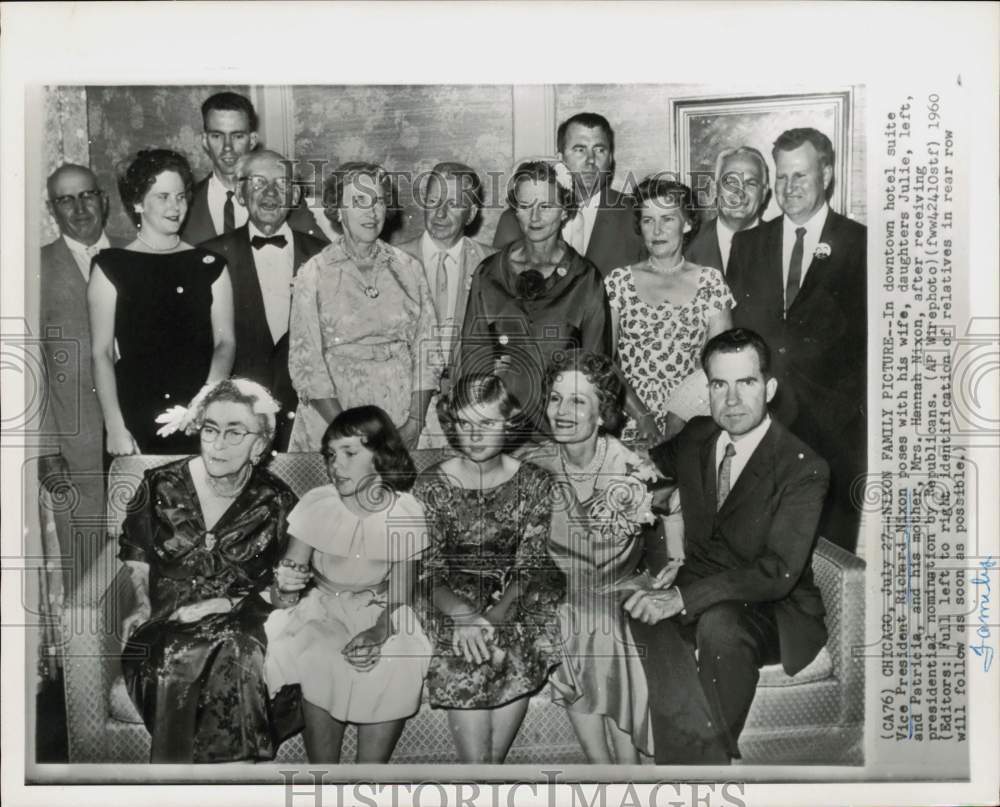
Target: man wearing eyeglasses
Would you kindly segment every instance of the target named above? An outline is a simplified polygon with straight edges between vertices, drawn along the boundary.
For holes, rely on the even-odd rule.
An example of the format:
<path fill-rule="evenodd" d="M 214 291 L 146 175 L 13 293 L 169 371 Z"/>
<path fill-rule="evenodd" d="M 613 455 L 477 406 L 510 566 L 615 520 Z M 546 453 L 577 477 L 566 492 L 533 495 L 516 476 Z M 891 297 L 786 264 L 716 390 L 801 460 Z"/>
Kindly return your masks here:
<path fill-rule="evenodd" d="M 47 180 L 47 207 L 60 230 L 60 237 L 41 248 L 40 309 L 40 332 L 46 371 L 46 392 L 43 426 L 45 447 L 58 447 L 60 459 L 48 459 L 40 468 L 43 478 L 54 473 L 67 474 L 80 499 L 74 515 L 100 515 L 103 511 L 103 420 L 92 376 L 90 332 L 86 294 L 92 259 L 101 249 L 124 246 L 126 241 L 106 236 L 104 228 L 108 213 L 108 199 L 101 189 L 93 172 L 81 165 L 65 164 L 55 170 Z"/>
<path fill-rule="evenodd" d="M 229 233 L 246 224 L 248 216 L 247 210 L 240 204 L 237 192 L 237 165 L 242 158 L 254 151 L 258 145 L 258 118 L 250 99 L 237 93 L 227 91 L 213 94 L 203 104 L 201 109 L 203 122 L 202 147 L 212 161 L 213 173 L 193 186 L 188 215 L 181 233 L 183 240 L 193 245 L 203 245 L 206 240 Z M 307 207 L 297 205 L 288 218 L 292 228 L 326 241 L 325 236 Z"/>
<path fill-rule="evenodd" d="M 282 155 L 270 150 L 260 150 L 247 155 L 237 164 L 236 199 L 248 212 L 247 224 L 206 242 L 201 246 L 224 257 L 229 268 L 233 288 L 236 338 L 236 354 L 232 375 L 254 380 L 268 388 L 282 406 L 276 422 L 275 450 L 286 451 L 298 399 L 290 380 L 288 368 L 288 333 L 292 283 L 299 266 L 324 248 L 324 241 L 293 229 L 288 222 L 289 212 L 300 202 L 301 188 L 293 182 L 289 163 Z"/>

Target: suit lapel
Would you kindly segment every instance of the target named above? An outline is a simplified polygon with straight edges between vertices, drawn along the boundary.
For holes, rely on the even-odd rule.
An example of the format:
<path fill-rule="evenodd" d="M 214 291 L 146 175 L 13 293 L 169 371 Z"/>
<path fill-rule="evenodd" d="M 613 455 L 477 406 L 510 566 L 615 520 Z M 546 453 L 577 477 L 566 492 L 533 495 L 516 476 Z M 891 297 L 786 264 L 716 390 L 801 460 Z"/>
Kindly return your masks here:
<path fill-rule="evenodd" d="M 828 244 L 831 248 L 830 256 L 821 260 L 811 256 L 801 288 L 790 309 L 794 309 L 806 303 L 815 290 L 825 282 L 825 278 L 834 270 L 835 262 L 839 261 L 843 250 L 838 250 L 838 235 L 841 228 L 841 216 L 830 209 L 820 236 L 820 242 Z"/>
<path fill-rule="evenodd" d="M 293 250 L 293 277 L 297 274 L 298 270 L 304 262 L 306 262 L 311 256 L 307 255 L 303 246 L 302 241 L 297 231 L 292 230 Z"/>
<path fill-rule="evenodd" d="M 87 282 L 83 276 L 70 250 L 63 237 L 61 235 L 57 240 L 55 250 L 55 255 L 61 273 L 67 275 L 67 280 L 74 288 L 86 286 Z"/>
<path fill-rule="evenodd" d="M 718 469 L 715 462 L 717 441 L 721 433 L 721 429 L 716 429 L 702 444 L 700 452 L 700 462 L 702 473 L 702 486 L 706 503 L 710 505 L 711 511 L 715 511 L 717 498 L 717 479 Z"/>
<path fill-rule="evenodd" d="M 721 271 L 725 274 L 727 268 L 722 258 L 721 249 L 719 245 L 718 230 L 718 219 L 716 218 L 710 223 L 709 244 L 709 249 L 715 264 L 721 267 Z"/>
<path fill-rule="evenodd" d="M 722 519 L 738 508 L 741 502 L 754 491 L 759 481 L 769 467 L 773 467 L 773 461 L 770 459 L 776 439 L 776 423 L 772 417 L 771 425 L 747 462 L 718 513 L 718 518 Z"/>
<path fill-rule="evenodd" d="M 248 226 L 244 225 L 233 232 L 233 253 L 238 266 L 245 267 L 239 304 L 253 326 L 261 343 L 270 345 L 273 351 L 274 342 L 268 325 L 262 292 L 256 266 L 254 251 L 251 246 Z"/>

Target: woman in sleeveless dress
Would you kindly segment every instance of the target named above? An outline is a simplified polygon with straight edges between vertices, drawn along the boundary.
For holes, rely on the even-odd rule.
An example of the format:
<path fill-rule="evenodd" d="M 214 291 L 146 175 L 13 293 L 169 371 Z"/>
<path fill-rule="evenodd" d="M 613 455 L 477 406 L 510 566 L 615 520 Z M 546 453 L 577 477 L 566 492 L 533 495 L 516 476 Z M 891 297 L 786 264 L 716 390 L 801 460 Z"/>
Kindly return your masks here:
<path fill-rule="evenodd" d="M 118 181 L 123 206 L 138 228 L 137 238 L 124 249 L 105 249 L 94 259 L 88 290 L 95 382 L 103 414 L 108 454 L 115 456 L 136 453 L 175 454 L 197 452 L 198 438 L 179 430 L 167 437 L 157 436 L 156 416 L 165 410 L 191 401 L 202 387 L 229 377 L 235 354 L 232 290 L 224 259 L 183 242 L 178 234 L 186 214 L 192 174 L 185 157 L 166 149 L 140 151 Z"/>

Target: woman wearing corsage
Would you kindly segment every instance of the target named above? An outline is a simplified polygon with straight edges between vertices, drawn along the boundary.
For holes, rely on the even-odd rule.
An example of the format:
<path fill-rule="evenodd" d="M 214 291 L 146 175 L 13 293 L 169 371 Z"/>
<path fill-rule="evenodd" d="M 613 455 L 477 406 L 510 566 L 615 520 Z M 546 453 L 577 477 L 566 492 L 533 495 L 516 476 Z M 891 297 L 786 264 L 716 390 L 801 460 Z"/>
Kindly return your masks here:
<path fill-rule="evenodd" d="M 625 384 L 609 359 L 592 353 L 572 351 L 555 358 L 546 373 L 547 417 L 554 441 L 527 450 L 523 457 L 555 473 L 562 486 L 564 505 L 554 515 L 550 552 L 568 577 L 567 601 L 559 610 L 565 659 L 551 676 L 553 701 L 564 705 L 589 762 L 635 764 L 639 761 L 637 749 L 651 755 L 652 745 L 646 682 L 640 656 L 620 606 L 643 551 L 643 529 L 655 522 L 649 485 L 658 478 L 657 471 L 608 433 L 621 424 Z"/>
<path fill-rule="evenodd" d="M 532 463 L 519 461 L 505 452 L 518 405 L 497 376 L 474 375 L 460 378 L 449 394 L 440 397 L 437 414 L 451 445 L 461 453 L 421 473 L 413 492 L 425 505 L 432 544 L 422 568 L 429 598 L 426 623 L 435 645 L 427 681 L 427 698 L 433 707 L 445 709 L 459 758 L 464 763 L 503 763 L 526 712 L 530 696 L 542 688 L 552 667 L 559 662 L 557 606 L 564 596 L 565 579 L 546 552 L 553 507 L 553 476 Z"/>
<path fill-rule="evenodd" d="M 358 723 L 357 763 L 388 763 L 408 717 L 417 711 L 431 647 L 410 607 L 417 558 L 428 545 L 423 507 L 409 492 L 417 472 L 389 416 L 378 407 L 366 406 L 341 411 L 327 429 L 321 441 L 331 483 L 308 492 L 289 517 L 290 544 L 276 572 L 272 599 L 278 607 L 266 624 L 269 641 L 265 675 L 273 693 L 286 684 L 302 684 L 306 752 L 311 763 L 339 763 L 345 724 Z"/>
<path fill-rule="evenodd" d="M 201 453 L 149 470 L 129 506 L 120 541 L 120 556 L 132 574 L 135 608 L 122 624 L 126 645 L 121 663 L 128 691 L 152 736 L 151 761 L 155 763 L 218 762 L 273 759 L 282 739 L 299 730 L 302 722 L 294 698 L 270 700 L 263 676 L 265 637 L 263 626 L 271 607 L 260 595 L 271 584 L 273 568 L 283 554 L 287 538 L 285 521 L 297 498 L 285 484 L 260 466 L 274 433 L 277 404 L 262 386 L 246 379 L 230 379 L 203 390 L 186 410 L 175 408 L 162 430 L 168 435 L 179 428 L 200 435 Z"/>

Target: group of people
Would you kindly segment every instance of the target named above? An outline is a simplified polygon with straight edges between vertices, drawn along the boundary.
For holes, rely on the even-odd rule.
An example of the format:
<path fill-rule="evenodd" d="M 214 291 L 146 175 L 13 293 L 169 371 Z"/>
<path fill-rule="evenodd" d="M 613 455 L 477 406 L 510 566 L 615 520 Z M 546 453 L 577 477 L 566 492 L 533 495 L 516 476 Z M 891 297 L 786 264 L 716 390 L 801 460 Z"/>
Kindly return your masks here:
<path fill-rule="evenodd" d="M 470 762 L 503 762 L 533 694 L 549 684 L 591 761 L 719 762 L 734 759 L 761 665 L 780 659 L 791 674 L 808 664 L 825 642 L 822 601 L 810 575 L 811 553 L 818 533 L 853 550 L 859 521 L 850 485 L 865 470 L 865 230 L 828 207 L 834 156 L 829 139 L 814 129 L 790 129 L 775 140 L 773 193 L 784 215 L 761 223 L 771 185 L 764 156 L 746 145 L 719 154 L 715 218 L 706 224 L 689 188 L 664 174 L 650 176 L 628 196 L 613 190 L 614 132 L 603 116 L 581 112 L 558 126 L 558 157 L 524 160 L 514 169 L 492 247 L 466 236 L 485 201 L 475 169 L 452 160 L 435 165 L 419 192 L 426 231 L 397 247 L 382 238 L 397 192 L 390 175 L 375 163 L 344 163 L 326 181 L 322 208 L 336 234 L 331 242 L 318 227 L 282 155 L 258 146 L 254 107 L 237 93 L 218 93 L 203 104 L 203 144 L 214 173 L 196 185 L 185 157 L 167 149 L 143 150 L 119 174 L 119 193 L 138 235 L 126 245 L 103 234 L 109 201 L 91 170 L 64 164 L 48 180 L 49 203 L 62 235 L 42 253 L 42 322 L 91 350 L 94 374 L 50 388 L 47 416 L 72 479 L 99 479 L 106 456 L 152 453 L 195 455 L 149 471 L 123 529 L 121 557 L 131 568 L 138 607 L 128 621 L 124 664 L 130 691 L 153 736 L 153 761 L 270 759 L 284 736 L 303 727 L 311 761 L 338 761 L 345 724 L 359 724 L 359 761 L 386 761 L 422 697 L 447 712 L 460 759 Z M 270 451 L 322 451 L 331 481 L 299 500 L 265 467 Z M 679 501 L 684 526 L 683 561 L 668 556 L 657 516 Z M 446 445 L 453 455 L 417 476 L 409 451 Z"/>

